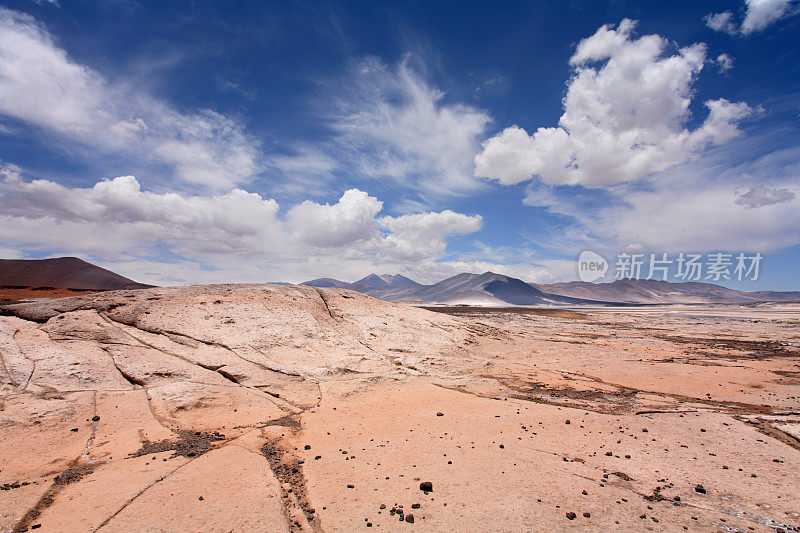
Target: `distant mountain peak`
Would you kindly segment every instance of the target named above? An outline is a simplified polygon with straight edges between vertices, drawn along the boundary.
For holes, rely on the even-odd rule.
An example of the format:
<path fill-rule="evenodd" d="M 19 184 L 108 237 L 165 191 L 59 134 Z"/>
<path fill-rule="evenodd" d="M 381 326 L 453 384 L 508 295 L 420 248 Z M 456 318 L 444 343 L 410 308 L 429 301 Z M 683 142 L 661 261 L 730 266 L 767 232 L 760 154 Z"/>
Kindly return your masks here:
<path fill-rule="evenodd" d="M 398 274 L 394 275 L 388 274 L 384 274 L 380 275 L 373 273 L 353 283 L 353 285 L 358 285 L 372 287 L 408 287 L 420 285 L 420 284 L 404 276 Z"/>

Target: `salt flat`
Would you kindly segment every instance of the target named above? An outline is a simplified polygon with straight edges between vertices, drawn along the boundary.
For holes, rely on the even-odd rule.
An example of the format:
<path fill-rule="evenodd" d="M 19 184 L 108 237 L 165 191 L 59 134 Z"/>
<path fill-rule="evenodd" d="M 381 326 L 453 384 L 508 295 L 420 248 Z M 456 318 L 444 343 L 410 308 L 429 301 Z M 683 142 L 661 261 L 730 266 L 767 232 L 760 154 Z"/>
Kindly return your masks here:
<path fill-rule="evenodd" d="M 787 305 L 775 308 L 685 307 L 483 310 L 452 307 L 433 311 L 384 302 L 348 290 L 274 285 L 218 285 L 112 292 L 8 305 L 0 318 L 0 406 L 0 531 L 89 531 L 350 531 L 370 528 L 393 531 L 548 531 L 556 530 L 755 531 L 797 530 L 800 523 L 800 440 L 800 310 Z"/>

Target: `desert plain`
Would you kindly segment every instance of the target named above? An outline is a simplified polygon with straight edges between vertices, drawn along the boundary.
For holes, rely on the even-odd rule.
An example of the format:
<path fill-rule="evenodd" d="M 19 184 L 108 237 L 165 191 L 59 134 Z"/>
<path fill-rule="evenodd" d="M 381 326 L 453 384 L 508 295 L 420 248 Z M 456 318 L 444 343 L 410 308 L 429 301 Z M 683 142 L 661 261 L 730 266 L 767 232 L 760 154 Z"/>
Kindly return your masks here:
<path fill-rule="evenodd" d="M 0 531 L 475 531 L 798 531 L 800 521 L 800 308 L 789 304 L 746 308 L 681 306 L 575 309 L 487 309 L 460 307 L 426 309 L 381 301 L 349 290 L 276 285 L 219 285 L 118 291 L 5 304 L 0 321 Z"/>

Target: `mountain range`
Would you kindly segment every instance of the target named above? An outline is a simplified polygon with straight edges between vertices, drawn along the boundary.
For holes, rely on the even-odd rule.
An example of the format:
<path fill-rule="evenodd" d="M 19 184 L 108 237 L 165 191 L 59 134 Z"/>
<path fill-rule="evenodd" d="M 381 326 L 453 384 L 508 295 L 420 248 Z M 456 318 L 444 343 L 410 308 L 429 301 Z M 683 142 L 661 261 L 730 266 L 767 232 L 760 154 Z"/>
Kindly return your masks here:
<path fill-rule="evenodd" d="M 431 285 L 422 285 L 402 276 L 380 276 L 372 274 L 354 283 L 349 283 L 329 278 L 306 281 L 304 285 L 320 287 L 336 287 L 354 290 L 386 301 L 405 301 L 451 305 L 511 306 L 530 305 L 628 305 L 661 304 L 706 304 L 711 303 L 744 304 L 774 301 L 800 301 L 800 292 L 755 291 L 751 292 L 741 291 L 710 283 L 623 279 L 608 283 L 590 283 L 577 281 L 548 284 L 527 283 L 519 279 L 486 271 L 482 274 L 462 273 Z"/>
<path fill-rule="evenodd" d="M 306 286 L 343 288 L 357 291 L 382 300 L 440 304 L 447 305 L 507 306 L 645 305 L 652 304 L 752 304 L 762 302 L 800 302 L 800 292 L 753 291 L 745 292 L 710 283 L 623 279 L 608 283 L 589 283 L 576 281 L 548 284 L 527 283 L 520 279 L 490 272 L 480 274 L 462 273 L 430 285 L 421 284 L 403 275 L 371 274 L 352 283 L 330 278 L 320 278 L 304 282 Z M 147 288 L 152 286 L 139 283 L 75 257 L 63 257 L 37 260 L 0 260 L 0 287 L 47 287 L 61 289 L 106 290 Z"/>

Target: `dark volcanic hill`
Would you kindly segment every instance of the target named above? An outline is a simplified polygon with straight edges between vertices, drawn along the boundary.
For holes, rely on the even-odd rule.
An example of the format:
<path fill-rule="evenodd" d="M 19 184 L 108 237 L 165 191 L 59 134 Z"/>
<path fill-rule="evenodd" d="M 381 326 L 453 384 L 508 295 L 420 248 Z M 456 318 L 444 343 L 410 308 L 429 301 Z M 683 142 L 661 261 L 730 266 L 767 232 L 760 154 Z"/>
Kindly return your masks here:
<path fill-rule="evenodd" d="M 8 287 L 46 287 L 70 289 L 109 290 L 149 288 L 153 286 L 139 283 L 75 257 L 56 258 L 35 260 L 20 260 L 0 259 L 0 285 Z"/>

